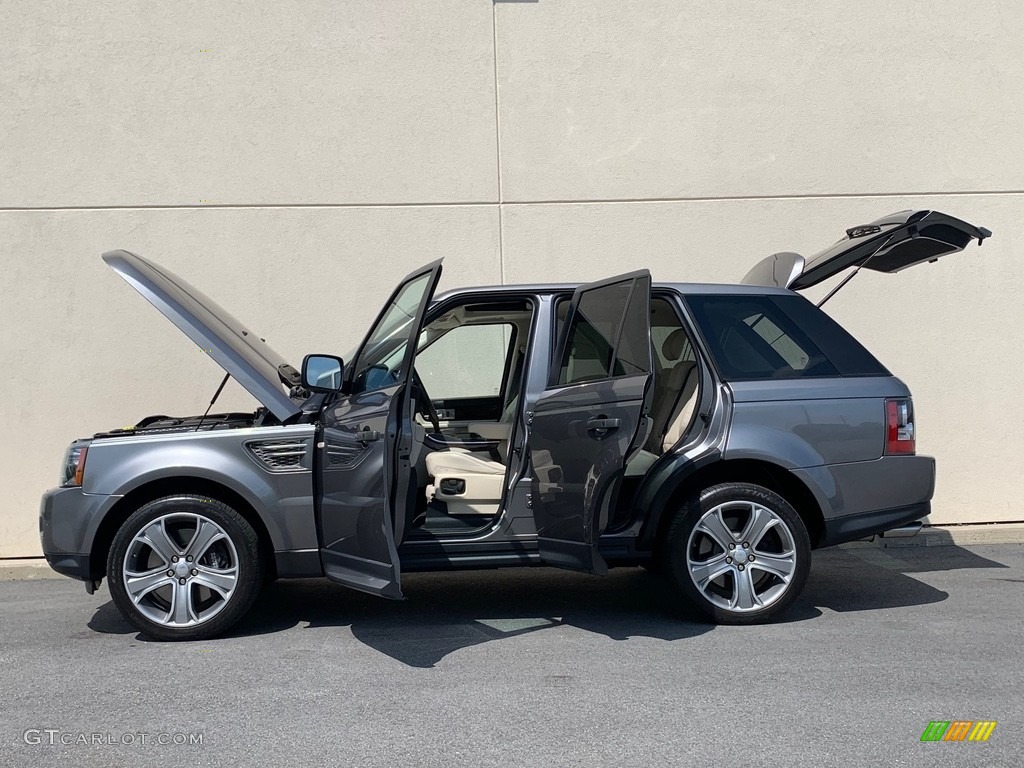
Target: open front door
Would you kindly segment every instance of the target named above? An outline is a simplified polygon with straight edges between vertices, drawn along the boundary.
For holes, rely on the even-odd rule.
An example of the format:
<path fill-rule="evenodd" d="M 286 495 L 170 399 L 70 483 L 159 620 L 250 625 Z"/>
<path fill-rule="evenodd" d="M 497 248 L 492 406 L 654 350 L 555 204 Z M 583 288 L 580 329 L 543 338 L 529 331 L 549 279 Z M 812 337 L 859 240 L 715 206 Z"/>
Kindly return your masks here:
<path fill-rule="evenodd" d="M 608 570 L 597 548 L 598 539 L 608 522 L 611 506 L 628 458 L 646 437 L 649 386 L 651 378 L 650 303 L 651 276 L 644 270 L 580 287 L 574 294 L 561 329 L 547 388 L 527 415 L 529 450 L 534 474 L 532 500 L 541 557 L 549 565 L 603 574 Z"/>
<path fill-rule="evenodd" d="M 324 410 L 317 454 L 320 488 L 317 509 L 323 567 L 328 578 L 358 590 L 393 598 L 402 598 L 397 547 L 404 533 L 404 497 L 408 493 L 409 461 L 412 437 L 410 379 L 417 335 L 442 270 L 438 260 L 404 278 L 378 317 L 345 374 L 345 394 Z"/>

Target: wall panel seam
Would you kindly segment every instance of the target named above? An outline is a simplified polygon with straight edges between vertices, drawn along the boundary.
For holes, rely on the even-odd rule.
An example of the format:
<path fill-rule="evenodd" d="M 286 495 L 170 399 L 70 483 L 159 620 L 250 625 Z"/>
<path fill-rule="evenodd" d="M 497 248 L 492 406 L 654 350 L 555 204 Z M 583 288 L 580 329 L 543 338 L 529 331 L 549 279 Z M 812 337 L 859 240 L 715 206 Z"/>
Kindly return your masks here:
<path fill-rule="evenodd" d="M 899 198 L 1015 196 L 1024 195 L 1024 190 L 993 190 L 989 191 L 957 191 L 804 194 L 668 197 L 632 198 L 597 198 L 477 201 L 373 203 L 314 203 L 182 205 L 170 204 L 70 206 L 0 206 L 0 213 L 11 212 L 112 211 L 125 210 L 183 210 L 334 209 L 443 208 L 500 206 L 558 206 L 581 205 L 755 201 L 794 201 L 805 200 Z"/>
<path fill-rule="evenodd" d="M 500 116 L 499 85 L 497 57 L 498 53 L 497 32 L 497 2 L 492 2 L 492 30 L 493 78 L 495 109 L 494 111 L 495 133 L 497 195 L 498 207 L 497 211 L 498 219 L 499 272 L 501 284 L 505 284 L 504 248 L 504 239 L 502 205 L 503 201 L 502 180 L 502 166 L 501 143 Z"/>

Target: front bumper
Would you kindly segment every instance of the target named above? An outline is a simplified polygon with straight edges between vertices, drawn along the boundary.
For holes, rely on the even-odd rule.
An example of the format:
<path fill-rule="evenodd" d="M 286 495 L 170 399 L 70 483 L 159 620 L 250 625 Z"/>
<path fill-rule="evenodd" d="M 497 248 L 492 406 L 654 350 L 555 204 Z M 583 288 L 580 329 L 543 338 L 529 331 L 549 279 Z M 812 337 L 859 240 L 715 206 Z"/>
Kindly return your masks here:
<path fill-rule="evenodd" d="M 90 556 L 86 554 L 72 554 L 68 553 L 56 554 L 44 553 L 47 562 L 52 569 L 58 573 L 69 577 L 91 583 L 95 579 L 91 576 L 90 565 Z"/>
<path fill-rule="evenodd" d="M 43 553 L 49 565 L 60 574 L 85 581 L 90 584 L 102 576 L 103 564 L 92 564 L 90 556 L 95 533 L 104 510 L 116 497 L 84 493 L 80 487 L 59 487 L 47 491 L 41 499 L 39 526 Z"/>

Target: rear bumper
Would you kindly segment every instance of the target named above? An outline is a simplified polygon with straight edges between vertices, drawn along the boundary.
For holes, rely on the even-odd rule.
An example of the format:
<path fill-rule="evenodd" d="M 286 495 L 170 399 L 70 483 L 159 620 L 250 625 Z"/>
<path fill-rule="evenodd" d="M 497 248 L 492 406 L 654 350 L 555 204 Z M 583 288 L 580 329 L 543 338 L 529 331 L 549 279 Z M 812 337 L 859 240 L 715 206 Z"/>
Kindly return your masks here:
<path fill-rule="evenodd" d="M 827 465 L 793 470 L 793 474 L 809 488 L 816 498 L 823 513 L 824 529 L 815 546 L 828 546 L 876 534 L 919 519 L 929 514 L 935 483 L 935 461 L 933 457 L 916 455 L 898 456 L 885 456 L 875 460 Z"/>
<path fill-rule="evenodd" d="M 836 518 L 825 522 L 824 533 L 820 546 L 829 546 L 859 539 L 880 533 L 923 518 L 930 513 L 930 500 L 911 505 Z"/>

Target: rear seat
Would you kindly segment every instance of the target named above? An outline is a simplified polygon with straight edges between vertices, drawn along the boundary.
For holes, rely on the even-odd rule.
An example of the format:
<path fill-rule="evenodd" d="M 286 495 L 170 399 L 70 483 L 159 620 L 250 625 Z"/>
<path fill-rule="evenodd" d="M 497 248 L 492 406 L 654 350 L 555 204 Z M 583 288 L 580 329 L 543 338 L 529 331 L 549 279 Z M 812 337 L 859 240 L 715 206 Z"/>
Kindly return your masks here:
<path fill-rule="evenodd" d="M 679 359 L 685 354 L 689 339 L 684 329 L 679 328 L 668 335 L 662 345 L 662 354 L 665 360 L 674 361 L 661 372 L 655 386 L 655 406 L 651 413 L 652 425 L 651 432 L 643 450 L 638 451 L 629 461 L 625 469 L 625 477 L 643 476 L 660 455 L 672 449 L 682 436 L 689 424 L 696 404 L 699 374 L 695 361 Z"/>

